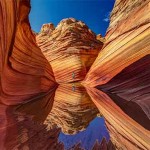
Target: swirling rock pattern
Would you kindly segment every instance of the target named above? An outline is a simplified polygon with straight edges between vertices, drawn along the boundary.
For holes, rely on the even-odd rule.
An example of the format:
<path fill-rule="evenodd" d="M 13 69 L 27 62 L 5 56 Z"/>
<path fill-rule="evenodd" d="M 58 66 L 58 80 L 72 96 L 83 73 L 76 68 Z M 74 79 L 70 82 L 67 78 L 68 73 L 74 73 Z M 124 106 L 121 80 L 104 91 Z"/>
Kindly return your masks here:
<path fill-rule="evenodd" d="M 87 72 L 97 56 L 102 47 L 103 43 L 99 40 L 96 39 L 96 35 L 82 22 L 76 20 L 72 18 L 68 18 L 61 21 L 55 29 L 53 25 L 51 24 L 43 25 L 41 31 L 36 37 L 38 46 L 40 47 L 43 53 L 51 65 L 57 82 L 59 83 L 63 83 L 76 81 L 83 80 Z"/>
<path fill-rule="evenodd" d="M 130 150 L 137 149 L 150 149 L 150 140 L 149 123 L 150 115 L 149 111 L 150 105 L 149 101 L 150 85 L 150 41 L 150 0 L 116 0 L 115 6 L 111 15 L 111 21 L 105 39 L 100 35 L 96 36 L 83 22 L 71 18 L 62 20 L 56 28 L 51 23 L 43 25 L 40 33 L 36 34 L 31 30 L 28 19 L 28 14 L 30 10 L 29 0 L 0 0 L 0 102 L 9 105 L 24 104 L 17 109 L 21 112 L 26 113 L 36 120 L 46 124 L 49 128 L 55 124 L 62 128 L 62 131 L 67 134 L 74 134 L 85 129 L 93 118 L 97 115 L 98 111 L 104 116 L 113 143 L 117 149 L 126 149 Z M 17 146 L 21 149 L 26 148 L 37 149 L 46 148 L 57 149 L 57 148 L 64 149 L 63 145 L 57 141 L 58 136 L 60 129 L 52 130 L 51 134 L 46 131 L 46 125 L 34 124 L 32 120 L 23 116 L 13 115 L 12 108 L 2 105 L 0 111 L 2 124 L 0 124 L 0 133 L 1 131 L 0 143 L 1 149 L 7 148 L 11 149 Z M 104 139 L 101 144 L 97 143 L 93 148 L 95 149 L 99 147 L 106 149 L 108 147 Z M 82 86 L 74 82 L 85 79 L 83 83 L 86 87 L 88 94 Z M 59 85 L 55 93 L 55 77 Z M 89 88 L 89 86 L 99 88 L 108 93 L 108 95 L 101 91 L 95 88 Z M 23 126 L 23 130 L 19 134 L 18 127 Z M 40 139 L 35 138 L 37 133 L 41 133 Z M 129 106 L 134 111 L 128 110 Z M 51 143 L 49 143 L 49 138 L 52 138 Z M 67 81 L 72 83 L 65 85 Z M 73 148 L 79 148 L 78 144 Z M 91 98 L 95 104 L 91 103 Z M 32 108 L 37 108 L 33 112 Z M 40 115 L 37 110 L 41 110 Z M 30 128 L 35 129 L 33 132 Z M 17 140 L 13 140 L 15 136 Z"/>
<path fill-rule="evenodd" d="M 150 1 L 148 0 L 133 0 L 135 1 L 127 0 L 116 0 L 116 1 L 115 5 L 111 14 L 111 19 L 110 24 L 105 37 L 106 41 L 103 47 L 87 75 L 85 79 L 84 84 L 87 84 L 92 87 L 99 85 L 105 84 L 126 67 L 148 54 L 150 54 L 150 18 Z"/>
<path fill-rule="evenodd" d="M 40 123 L 44 123 L 44 122 L 47 117 L 47 116 L 51 111 L 53 104 L 55 95 L 55 91 L 57 87 L 55 87 L 49 91 L 48 92 L 44 94 L 39 96 L 40 97 L 36 96 L 34 100 L 24 103 L 26 104 L 17 105 L 15 109 L 18 112 L 22 114 L 26 114 L 28 116 L 32 116 L 34 120 Z"/>
<path fill-rule="evenodd" d="M 36 96 L 36 95 L 47 91 L 54 86 L 55 81 L 51 67 L 39 48 L 37 47 L 34 36 L 31 30 L 28 19 L 28 14 L 30 10 L 29 0 L 23 0 L 19 1 L 13 0 L 0 0 L 0 58 L 0 101 L 8 105 L 12 105 L 17 104 L 30 99 L 31 98 Z"/>

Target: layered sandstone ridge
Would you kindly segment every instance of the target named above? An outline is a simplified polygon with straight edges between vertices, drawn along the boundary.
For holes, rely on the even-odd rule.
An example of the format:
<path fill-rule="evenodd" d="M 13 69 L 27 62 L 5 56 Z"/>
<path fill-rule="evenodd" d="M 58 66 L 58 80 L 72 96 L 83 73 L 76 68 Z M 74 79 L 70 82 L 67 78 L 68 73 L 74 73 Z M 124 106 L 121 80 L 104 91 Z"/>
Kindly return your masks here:
<path fill-rule="evenodd" d="M 103 43 L 99 40 L 96 39 L 96 36 L 83 22 L 75 20 L 74 18 L 67 18 L 69 19 L 64 19 L 59 23 L 55 29 L 54 30 L 54 26 L 51 24 L 47 24 L 43 25 L 41 30 L 40 32 L 36 37 L 37 43 L 38 45 L 41 49 L 46 58 L 51 65 L 55 76 L 56 81 L 59 83 L 63 83 L 76 81 L 83 80 L 87 72 L 97 56 L 102 47 Z"/>
<path fill-rule="evenodd" d="M 88 84 L 93 87 L 98 85 L 105 84 L 117 74 L 123 70 L 123 69 L 146 55 L 150 54 L 150 18 L 149 20 L 150 12 L 150 1 L 148 0 L 133 0 L 135 1 L 127 0 L 117 0 L 114 7 L 111 15 L 111 19 L 109 27 L 107 31 L 105 39 L 106 39 L 105 43 L 103 47 L 87 75 L 85 79 L 84 84 Z"/>
<path fill-rule="evenodd" d="M 0 101 L 5 104 L 12 105 L 20 103 L 27 100 L 28 101 L 33 97 L 37 95 L 47 91 L 54 86 L 55 81 L 51 67 L 39 48 L 36 44 L 34 35 L 32 33 L 28 19 L 28 14 L 30 10 L 30 5 L 28 0 L 24 0 L 20 1 L 12 0 L 8 2 L 7 0 L 0 0 L 0 35 L 1 39 L 0 44 Z"/>

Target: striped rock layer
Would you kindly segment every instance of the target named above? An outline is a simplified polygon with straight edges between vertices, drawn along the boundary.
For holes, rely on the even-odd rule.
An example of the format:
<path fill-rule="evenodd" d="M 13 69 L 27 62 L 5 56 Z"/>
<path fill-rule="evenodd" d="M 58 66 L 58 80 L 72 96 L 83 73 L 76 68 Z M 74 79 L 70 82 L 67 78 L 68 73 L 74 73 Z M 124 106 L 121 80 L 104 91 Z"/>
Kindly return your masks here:
<path fill-rule="evenodd" d="M 36 44 L 34 35 L 32 33 L 28 19 L 28 15 L 30 10 L 29 0 L 23 0 L 19 1 L 13 0 L 0 0 L 0 58 L 0 102 L 4 103 L 8 105 L 12 105 L 20 103 L 27 100 L 28 101 L 33 97 L 37 96 L 36 95 L 47 91 L 54 86 L 55 81 L 51 67 L 39 48 Z"/>
<path fill-rule="evenodd" d="M 59 23 L 55 29 L 53 25 L 51 24 L 47 24 L 43 25 L 40 33 L 36 36 L 36 40 L 38 45 L 41 49 L 46 58 L 51 65 L 55 76 L 56 81 L 59 83 L 73 82 L 76 81 L 83 80 L 87 72 L 97 56 L 102 47 L 103 43 L 99 40 L 96 39 L 96 35 L 82 22 L 76 20 L 72 18 L 67 18 L 69 19 L 64 19 Z"/>
<path fill-rule="evenodd" d="M 97 114 L 97 108 L 104 117 L 113 143 L 117 149 L 131 150 L 135 149 L 150 149 L 150 140 L 149 124 L 150 114 L 149 110 L 150 106 L 149 100 L 150 70 L 150 41 L 150 0 L 116 0 L 115 6 L 111 15 L 111 21 L 105 39 L 101 39 L 100 35 L 96 38 L 95 34 L 83 23 L 72 18 L 62 20 L 56 28 L 51 24 L 45 24 L 37 35 L 31 31 L 28 19 L 28 14 L 30 10 L 29 0 L 0 0 L 0 102 L 9 105 L 14 105 L 27 102 L 18 108 L 22 113 L 27 113 L 32 116 L 38 121 L 43 122 L 48 126 L 50 121 L 62 128 L 63 132 L 67 134 L 73 134 L 84 129 Z M 0 143 L 1 149 L 5 148 L 16 149 L 16 145 L 21 149 L 41 149 L 41 144 L 45 146 L 44 148 L 55 149 L 61 147 L 63 150 L 63 145 L 57 141 L 58 135 L 60 131 L 57 128 L 51 135 L 45 130 L 46 126 L 40 124 L 36 125 L 30 119 L 23 116 L 12 116 L 13 112 L 8 107 L 1 105 L 1 116 L 0 133 L 1 131 Z M 82 80 L 87 75 L 83 83 L 86 85 L 87 93 L 84 88 L 75 83 L 72 83 L 67 85 L 61 84 L 56 91 L 55 86 L 55 78 L 58 83 L 72 82 Z M 89 86 L 97 87 L 106 92 L 105 93 L 95 88 L 89 88 Z M 41 134 L 41 138 L 37 139 L 37 133 Z M 106 143 L 102 145 L 107 149 Z M 105 42 L 102 50 L 102 42 Z M 42 114 L 39 115 L 39 109 Z M 91 99 L 95 104 L 91 103 Z M 50 140 L 55 144 L 50 143 Z"/>
<path fill-rule="evenodd" d="M 101 85 L 106 83 L 110 80 L 117 74 L 123 70 L 126 67 L 138 60 L 146 55 L 150 54 L 150 1 L 148 0 L 116 0 L 116 1 L 115 5 L 111 14 L 111 19 L 110 24 L 105 37 L 106 40 L 102 50 L 100 52 L 94 63 L 91 67 L 85 79 L 84 84 L 94 87 L 98 85 Z"/>

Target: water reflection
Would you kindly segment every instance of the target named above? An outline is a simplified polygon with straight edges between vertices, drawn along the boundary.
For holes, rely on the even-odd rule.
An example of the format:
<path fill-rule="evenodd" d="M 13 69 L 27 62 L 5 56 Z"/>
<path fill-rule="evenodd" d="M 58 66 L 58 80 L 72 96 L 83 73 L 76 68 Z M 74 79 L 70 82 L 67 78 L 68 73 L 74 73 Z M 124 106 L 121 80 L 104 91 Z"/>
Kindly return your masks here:
<path fill-rule="evenodd" d="M 32 116 L 30 116 L 19 114 L 15 112 L 13 107 L 9 107 L 1 104 L 0 107 L 0 150 L 38 150 L 45 149 L 43 150 L 52 149 L 63 149 L 63 144 L 59 142 L 58 143 L 58 138 L 60 131 L 60 129 L 56 128 L 51 129 L 53 130 L 48 131 L 46 130 L 46 126 L 38 123 L 33 120 Z"/>
<path fill-rule="evenodd" d="M 146 150 L 150 148 L 150 140 L 149 142 L 150 136 L 150 131 L 145 129 L 144 127 L 139 124 L 122 111 L 118 105 L 116 105 L 114 101 L 105 93 L 97 89 L 93 88 L 87 88 L 88 93 L 91 97 L 91 98 L 96 105 L 100 112 L 104 117 L 105 118 L 105 122 L 107 126 L 110 136 L 111 140 L 117 149 L 123 149 L 131 150 L 142 149 Z"/>
<path fill-rule="evenodd" d="M 107 131 L 105 126 L 104 119 L 99 117 L 97 117 L 93 120 L 92 120 L 88 127 L 86 128 L 87 129 L 74 135 L 65 135 L 62 131 L 59 136 L 59 141 L 63 142 L 66 149 L 70 149 L 69 148 L 74 146 L 75 145 L 79 144 L 81 149 L 82 148 L 83 148 L 87 150 L 90 149 L 92 149 L 96 142 L 99 143 L 101 143 L 101 141 L 105 135 L 105 139 L 106 139 L 108 143 L 109 139 L 109 136 L 108 131 Z"/>
<path fill-rule="evenodd" d="M 10 106 L 0 105 L 0 150 L 18 150 L 23 150 L 21 149 L 30 150 L 57 150 L 70 149 L 103 150 L 119 149 L 119 148 L 132 150 L 135 149 L 149 149 L 150 145 L 149 138 L 150 140 L 150 133 L 147 127 L 149 127 L 149 119 L 146 118 L 148 113 L 141 113 L 142 110 L 140 107 L 129 107 L 128 104 L 125 108 L 121 105 L 122 103 L 121 99 L 114 97 L 108 93 L 107 94 L 95 88 L 85 88 L 79 83 L 72 83 L 60 85 L 52 89 L 47 93 L 38 97 L 33 101 L 17 106 Z M 137 117 L 135 112 L 134 115 L 137 118 L 143 118 L 142 122 L 144 122 L 144 125 L 139 121 L 137 123 L 132 114 L 132 108 L 134 108 L 133 110 L 140 113 L 137 113 L 138 117 Z M 145 124 L 148 124 L 146 127 Z"/>
<path fill-rule="evenodd" d="M 55 124 L 59 127 L 61 127 L 62 132 L 66 134 L 75 134 L 86 129 L 90 122 L 95 118 L 99 111 L 98 110 L 95 105 L 91 100 L 84 87 L 82 86 L 78 83 L 73 83 L 75 84 L 69 84 L 59 85 L 57 89 L 55 94 L 53 107 L 51 112 L 49 114 L 45 122 L 45 124 L 49 124 L 50 123 Z"/>

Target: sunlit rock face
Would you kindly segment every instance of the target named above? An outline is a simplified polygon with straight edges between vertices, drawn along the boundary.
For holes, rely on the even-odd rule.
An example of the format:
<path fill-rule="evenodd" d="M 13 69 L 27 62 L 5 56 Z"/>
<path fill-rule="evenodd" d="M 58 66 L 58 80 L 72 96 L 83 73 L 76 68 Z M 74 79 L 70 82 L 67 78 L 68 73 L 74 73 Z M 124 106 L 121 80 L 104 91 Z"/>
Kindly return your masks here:
<path fill-rule="evenodd" d="M 148 54 L 150 54 L 150 22 L 149 18 L 150 14 L 150 1 L 148 0 L 133 0 L 135 1 L 127 0 L 116 0 L 116 1 L 115 5 L 111 14 L 110 23 L 110 24 L 105 37 L 106 40 L 102 50 L 101 50 L 99 54 L 87 75 L 85 79 L 84 84 L 88 84 L 93 87 L 99 85 L 107 83 L 110 80 L 117 74 L 123 70 L 126 67 Z"/>
<path fill-rule="evenodd" d="M 130 116 L 146 128 L 150 130 L 150 125 L 149 127 L 150 121 L 150 73 L 150 55 L 148 55 L 135 62 L 126 68 L 106 84 L 101 86 L 96 87 L 106 92 L 109 96 L 113 98 L 116 104 L 119 106 Z"/>
<path fill-rule="evenodd" d="M 86 129 L 86 128 L 90 122 L 91 121 L 95 118 L 98 112 L 98 110 L 95 105 L 91 100 L 86 91 L 84 87 L 77 83 L 75 84 L 71 84 L 59 85 L 57 89 L 55 94 L 53 107 L 52 110 L 48 116 L 45 121 L 45 124 L 49 125 L 50 124 L 55 124 L 59 127 L 61 127 L 63 133 L 64 132 L 66 134 L 75 134 Z"/>
<path fill-rule="evenodd" d="M 47 91 L 54 86 L 54 81 L 55 81 L 52 70 L 48 62 L 36 44 L 34 36 L 29 24 L 28 18 L 28 14 L 30 10 L 29 0 L 24 0 L 20 1 L 12 0 L 8 2 L 7 0 L 0 0 L 0 58 L 0 101 L 8 105 L 12 105 L 20 103 L 27 100 L 29 101 L 32 97 L 36 95 Z"/>
<path fill-rule="evenodd" d="M 100 112 L 104 117 L 110 134 L 111 140 L 117 149 L 129 150 L 138 149 L 142 149 L 146 150 L 150 148 L 150 140 L 149 142 L 150 136 L 150 131 L 146 129 L 142 126 L 132 119 L 118 107 L 110 97 L 103 92 L 97 89 L 93 88 L 87 88 L 87 91 L 93 101 L 99 110 Z"/>
<path fill-rule="evenodd" d="M 97 56 L 102 47 L 103 43 L 101 40 L 97 40 L 95 35 L 83 22 L 75 20 L 74 18 L 67 18 L 69 19 L 64 19 L 59 23 L 55 29 L 54 28 L 52 24 L 45 24 L 42 28 L 40 33 L 36 36 L 36 40 L 38 45 L 41 49 L 46 58 L 49 62 L 51 65 L 57 82 L 60 83 L 71 82 L 76 81 L 83 80 L 87 72 Z"/>
<path fill-rule="evenodd" d="M 5 105 L 0 105 L 0 114 L 1 118 L 0 131 L 0 149 L 3 150 L 39 150 L 44 149 L 44 150 L 48 149 L 52 150 L 54 149 L 58 149 L 63 150 L 64 148 L 62 147 L 64 147 L 62 143 L 58 142 L 58 138 L 60 131 L 60 129 L 56 128 L 50 129 L 52 130 L 47 131 L 46 126 L 42 124 L 39 124 L 32 120 L 32 116 L 27 116 L 19 114 L 18 114 L 14 111 L 12 107 L 9 107 Z"/>

